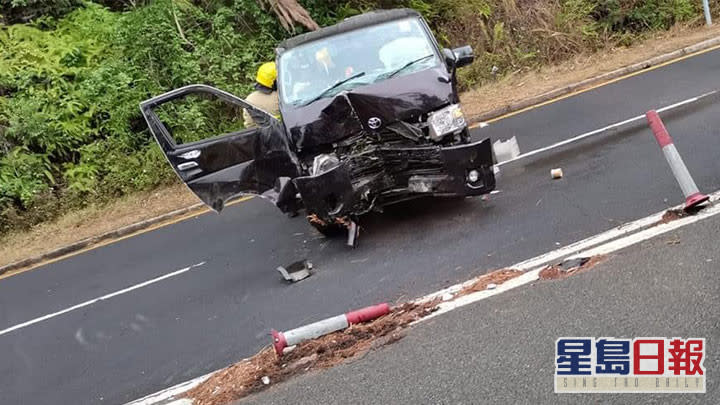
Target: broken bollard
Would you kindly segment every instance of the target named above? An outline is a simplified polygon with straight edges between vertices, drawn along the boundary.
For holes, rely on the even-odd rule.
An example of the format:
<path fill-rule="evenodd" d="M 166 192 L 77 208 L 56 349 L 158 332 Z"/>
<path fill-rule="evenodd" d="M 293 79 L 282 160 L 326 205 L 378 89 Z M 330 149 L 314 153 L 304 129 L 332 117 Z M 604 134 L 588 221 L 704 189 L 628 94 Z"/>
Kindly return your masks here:
<path fill-rule="evenodd" d="M 288 347 L 296 345 L 306 340 L 312 339 L 333 332 L 347 328 L 351 324 L 361 323 L 373 320 L 389 313 L 391 309 L 387 303 L 383 303 L 329 318 L 310 324 L 284 332 L 279 332 L 273 329 L 271 332 L 273 345 L 277 355 L 282 356 L 283 350 Z"/>

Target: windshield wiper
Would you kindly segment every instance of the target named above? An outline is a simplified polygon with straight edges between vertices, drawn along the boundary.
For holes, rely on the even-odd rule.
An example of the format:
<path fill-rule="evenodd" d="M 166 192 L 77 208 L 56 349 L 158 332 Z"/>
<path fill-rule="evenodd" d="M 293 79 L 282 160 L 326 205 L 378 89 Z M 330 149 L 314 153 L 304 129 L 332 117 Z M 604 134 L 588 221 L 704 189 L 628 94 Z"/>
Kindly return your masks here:
<path fill-rule="evenodd" d="M 390 78 L 403 71 L 407 68 L 417 63 L 427 59 L 434 56 L 434 54 L 429 54 L 408 62 L 395 70 L 385 74 L 383 78 Z"/>
<path fill-rule="evenodd" d="M 358 78 L 365 75 L 365 72 L 360 72 L 356 74 L 344 79 L 338 81 L 332 85 L 321 92 L 316 96 L 305 103 L 301 106 L 306 106 L 326 96 L 329 92 L 350 81 Z"/>

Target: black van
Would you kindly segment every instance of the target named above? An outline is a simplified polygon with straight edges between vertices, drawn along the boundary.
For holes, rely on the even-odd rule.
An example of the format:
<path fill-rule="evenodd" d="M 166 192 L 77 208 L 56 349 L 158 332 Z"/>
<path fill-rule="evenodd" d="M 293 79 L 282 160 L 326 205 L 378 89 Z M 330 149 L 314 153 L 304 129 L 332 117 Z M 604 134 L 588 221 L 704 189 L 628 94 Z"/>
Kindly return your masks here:
<path fill-rule="evenodd" d="M 280 44 L 276 51 L 277 79 L 281 120 L 226 92 L 204 85 L 186 86 L 142 102 L 141 109 L 152 132 L 178 175 L 200 199 L 219 212 L 228 200 L 241 195 L 254 194 L 269 199 L 283 211 L 292 213 L 304 207 L 310 223 L 325 234 L 339 228 L 349 230 L 349 244 L 355 244 L 358 216 L 389 204 L 421 196 L 462 197 L 489 193 L 496 186 L 493 171 L 494 157 L 490 140 L 471 142 L 467 124 L 459 103 L 455 70 L 473 61 L 472 51 L 468 46 L 452 50 L 440 48 L 427 24 L 417 12 L 405 8 L 372 12 L 349 18 L 338 24 L 291 38 Z M 170 130 L 154 111 L 163 104 L 190 94 L 205 94 L 249 111 L 259 126 L 232 132 L 189 143 L 177 144 Z"/>

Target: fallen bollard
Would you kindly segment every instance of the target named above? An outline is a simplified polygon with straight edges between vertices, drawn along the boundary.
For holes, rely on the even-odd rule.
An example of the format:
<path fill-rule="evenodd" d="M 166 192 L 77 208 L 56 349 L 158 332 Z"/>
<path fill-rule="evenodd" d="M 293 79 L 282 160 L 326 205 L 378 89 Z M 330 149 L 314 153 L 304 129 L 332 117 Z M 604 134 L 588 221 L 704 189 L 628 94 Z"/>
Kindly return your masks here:
<path fill-rule="evenodd" d="M 709 200 L 709 196 L 700 193 L 698 188 L 674 145 L 673 141 L 656 111 L 652 110 L 646 113 L 646 118 L 661 149 L 673 173 L 681 188 L 686 200 L 684 209 L 687 210 L 692 208 Z"/>
<path fill-rule="evenodd" d="M 279 332 L 273 329 L 271 332 L 274 348 L 278 356 L 282 356 L 283 350 L 287 347 L 296 345 L 306 340 L 312 339 L 329 333 L 344 329 L 353 324 L 365 322 L 378 318 L 389 313 L 391 309 L 387 303 L 383 303 L 322 320 L 317 322 L 284 332 Z"/>

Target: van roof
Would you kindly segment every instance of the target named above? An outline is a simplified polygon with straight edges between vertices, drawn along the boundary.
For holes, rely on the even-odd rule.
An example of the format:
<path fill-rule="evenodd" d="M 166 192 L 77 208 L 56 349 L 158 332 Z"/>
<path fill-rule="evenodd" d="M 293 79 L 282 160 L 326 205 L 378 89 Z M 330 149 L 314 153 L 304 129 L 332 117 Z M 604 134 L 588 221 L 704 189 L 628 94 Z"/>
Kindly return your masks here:
<path fill-rule="evenodd" d="M 277 49 L 278 56 L 287 50 L 309 42 L 357 29 L 390 21 L 411 17 L 418 17 L 421 15 L 416 11 L 411 9 L 403 8 L 401 9 L 379 10 L 369 12 L 348 18 L 334 25 L 326 27 L 290 38 L 280 43 Z"/>

